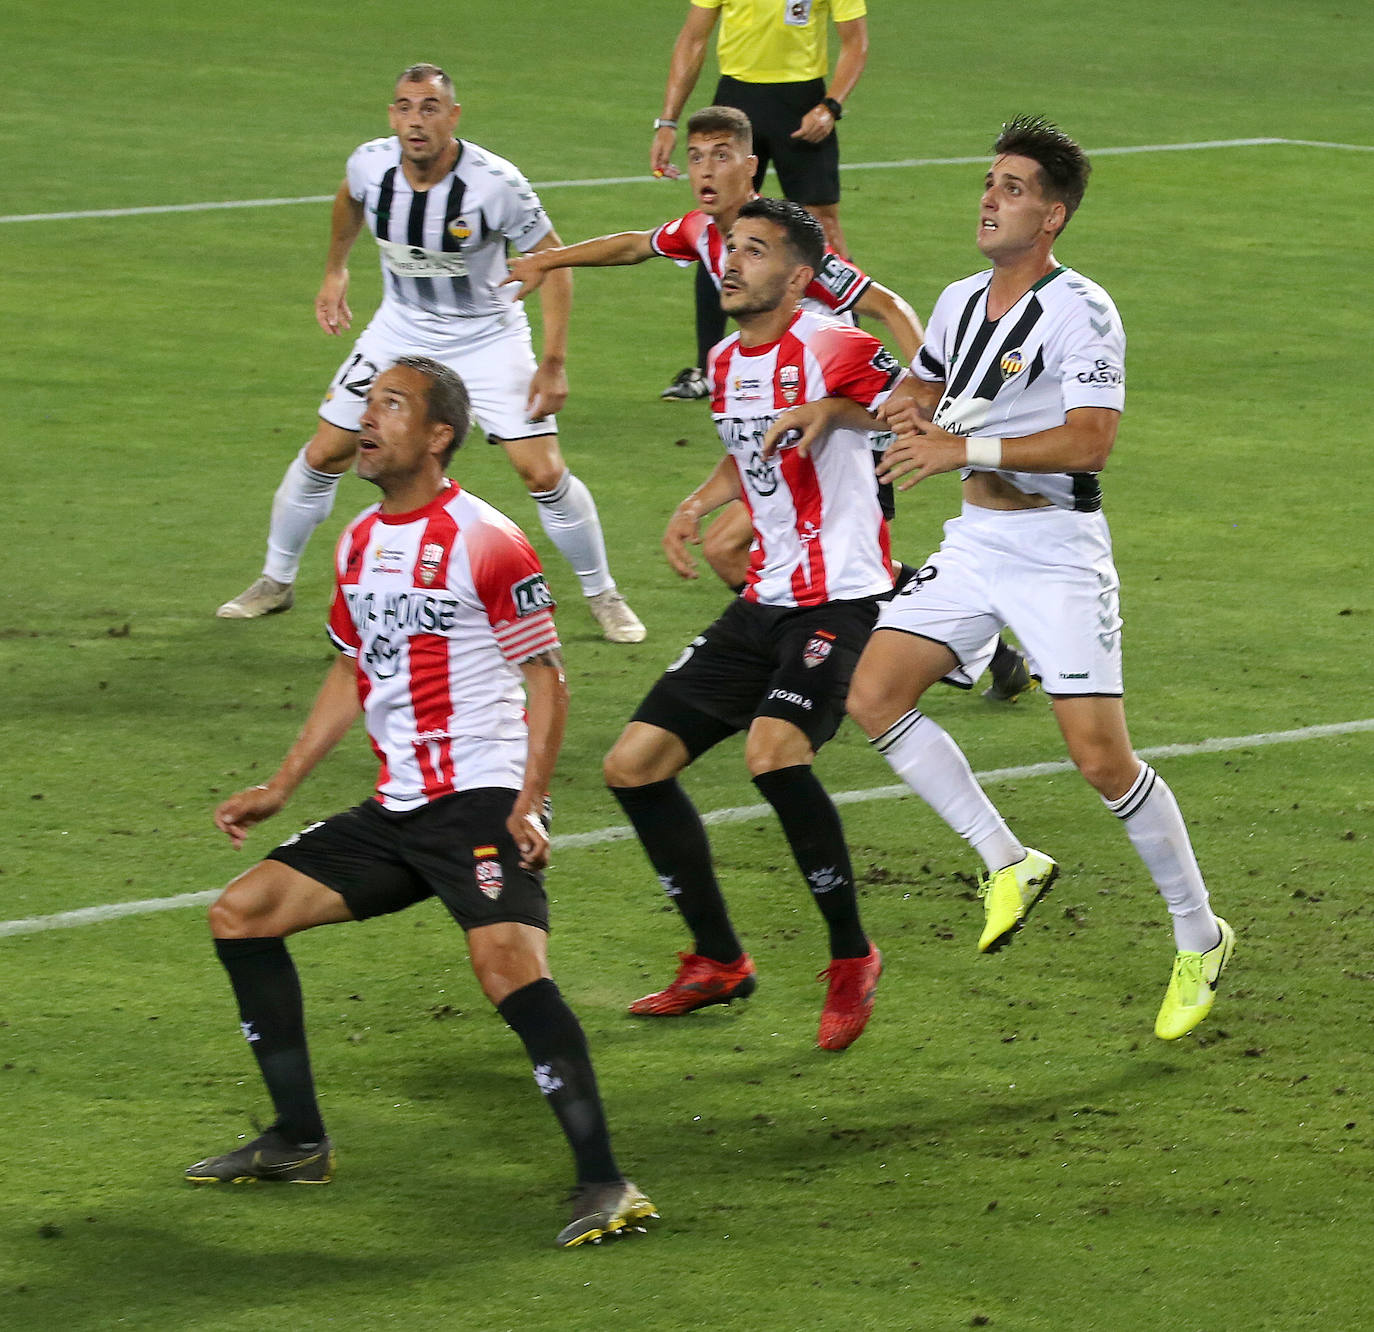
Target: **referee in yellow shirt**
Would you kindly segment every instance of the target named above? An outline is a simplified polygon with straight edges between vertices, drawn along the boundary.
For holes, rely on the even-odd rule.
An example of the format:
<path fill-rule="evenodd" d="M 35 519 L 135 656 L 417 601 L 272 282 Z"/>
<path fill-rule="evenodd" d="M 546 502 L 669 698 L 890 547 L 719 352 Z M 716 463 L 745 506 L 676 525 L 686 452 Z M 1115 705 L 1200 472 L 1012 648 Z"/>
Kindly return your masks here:
<path fill-rule="evenodd" d="M 863 73 L 868 49 L 865 0 L 691 0 L 687 17 L 673 48 L 661 115 L 655 119 L 650 165 L 656 175 L 676 177 L 682 173 L 671 162 L 679 118 L 700 74 L 710 33 L 720 18 L 717 54 L 721 77 L 712 103 L 738 108 L 750 118 L 759 165 L 754 186 L 758 188 L 771 161 L 785 197 L 805 206 L 823 226 L 828 246 L 844 257 L 848 252 L 839 221 L 839 150 L 835 128 L 845 101 Z M 718 295 L 703 266 L 697 266 L 697 365 L 681 372 L 662 397 L 686 399 L 706 397 L 707 387 L 700 369 L 711 346 L 725 334 Z M 841 46 L 833 78 L 828 83 L 828 21 L 833 17 Z"/>

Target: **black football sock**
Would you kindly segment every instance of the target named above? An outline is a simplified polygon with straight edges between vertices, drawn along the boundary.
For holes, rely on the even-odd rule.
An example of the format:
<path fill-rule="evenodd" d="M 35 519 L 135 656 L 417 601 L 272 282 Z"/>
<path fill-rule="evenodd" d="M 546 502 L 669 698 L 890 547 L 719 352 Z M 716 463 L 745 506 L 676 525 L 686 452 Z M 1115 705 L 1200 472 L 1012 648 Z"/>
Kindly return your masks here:
<path fill-rule="evenodd" d="M 698 263 L 695 287 L 696 313 L 697 365 L 704 373 L 707 369 L 710 350 L 725 337 L 726 317 L 721 308 L 720 293 L 705 263 Z"/>
<path fill-rule="evenodd" d="M 544 978 L 516 990 L 496 1006 L 501 1016 L 522 1040 L 533 1066 L 535 1081 L 556 1116 L 574 1154 L 578 1183 L 606 1183 L 623 1178 L 612 1153 L 609 1135 L 585 1036 L 578 1020 L 551 979 Z"/>
<path fill-rule="evenodd" d="M 215 938 L 215 949 L 228 974 L 237 1000 L 242 1030 L 253 1051 L 276 1112 L 276 1126 L 283 1137 L 296 1144 L 316 1144 L 326 1135 L 316 1099 L 305 1032 L 302 995 L 297 972 L 283 938 Z"/>
<path fill-rule="evenodd" d="M 709 843 L 699 813 L 675 778 L 637 787 L 610 787 L 611 791 L 626 814 L 662 884 L 693 935 L 695 953 L 722 963 L 737 961 L 744 950 L 733 929 L 713 867 Z"/>
<path fill-rule="evenodd" d="M 871 947 L 860 922 L 851 864 L 838 811 L 809 766 L 799 765 L 757 775 L 754 779 L 755 786 L 775 810 L 798 865 L 828 926 L 832 958 L 866 957 Z"/>

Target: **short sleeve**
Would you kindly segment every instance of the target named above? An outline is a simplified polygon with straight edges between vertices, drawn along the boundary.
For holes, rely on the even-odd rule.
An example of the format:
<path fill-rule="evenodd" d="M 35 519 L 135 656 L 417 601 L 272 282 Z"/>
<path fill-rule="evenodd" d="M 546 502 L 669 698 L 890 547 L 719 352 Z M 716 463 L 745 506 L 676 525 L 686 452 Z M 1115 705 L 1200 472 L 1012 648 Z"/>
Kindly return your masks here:
<path fill-rule="evenodd" d="M 504 526 L 485 521 L 477 530 L 466 529 L 465 538 L 474 586 L 501 651 L 507 661 L 516 666 L 541 653 L 560 647 L 552 612 L 555 604 L 536 555 L 528 541 L 514 524 Z"/>
<path fill-rule="evenodd" d="M 484 208 L 492 230 L 499 232 L 520 252 L 528 252 L 548 234 L 552 225 L 536 193 L 522 174 L 508 162 L 501 168 L 499 185 L 491 202 Z"/>
<path fill-rule="evenodd" d="M 830 313 L 838 314 L 850 311 L 871 284 L 871 279 L 856 266 L 833 252 L 827 251 L 820 270 L 806 290 L 805 297 L 824 307 Z"/>
<path fill-rule="evenodd" d="M 942 296 L 937 302 L 926 328 L 925 340 L 911 366 L 913 374 L 922 381 L 932 383 L 945 383 L 948 378 L 948 369 L 945 360 L 944 342 L 948 325 L 946 300 Z"/>
<path fill-rule="evenodd" d="M 701 255 L 698 247 L 701 231 L 701 220 L 703 216 L 698 210 L 661 225 L 650 234 L 650 244 L 655 253 L 666 258 L 684 262 L 700 261 Z"/>
<path fill-rule="evenodd" d="M 1109 296 L 1099 288 L 1090 288 L 1081 303 L 1076 303 L 1069 316 L 1054 334 L 1047 350 L 1053 353 L 1055 340 L 1060 342 L 1059 353 L 1061 391 L 1065 411 L 1083 407 L 1102 407 L 1120 412 L 1124 410 L 1125 382 L 1125 335 L 1119 316 Z"/>
<path fill-rule="evenodd" d="M 903 376 L 902 366 L 878 339 L 858 328 L 834 323 L 813 342 L 824 376 L 828 395 L 849 398 L 868 410 L 883 402 Z"/>

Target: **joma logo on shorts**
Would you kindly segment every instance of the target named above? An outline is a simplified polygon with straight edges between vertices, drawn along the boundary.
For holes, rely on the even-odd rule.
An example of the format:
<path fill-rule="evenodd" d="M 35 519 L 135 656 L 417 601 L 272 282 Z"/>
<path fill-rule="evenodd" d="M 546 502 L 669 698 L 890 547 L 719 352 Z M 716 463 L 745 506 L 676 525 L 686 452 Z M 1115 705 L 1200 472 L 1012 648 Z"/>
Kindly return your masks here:
<path fill-rule="evenodd" d="M 780 689 L 773 689 L 767 696 L 768 701 L 777 700 L 789 703 L 810 711 L 813 707 L 813 701 L 794 692 Z"/>

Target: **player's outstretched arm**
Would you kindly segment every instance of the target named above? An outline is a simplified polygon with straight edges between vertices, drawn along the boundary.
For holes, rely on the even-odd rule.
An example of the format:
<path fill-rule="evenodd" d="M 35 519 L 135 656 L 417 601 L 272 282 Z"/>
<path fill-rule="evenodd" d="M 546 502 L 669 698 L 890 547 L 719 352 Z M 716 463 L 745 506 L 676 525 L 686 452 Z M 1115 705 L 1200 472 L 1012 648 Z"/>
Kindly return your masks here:
<path fill-rule="evenodd" d="M 323 281 L 315 301 L 315 314 L 320 327 L 329 335 L 337 335 L 350 328 L 352 316 L 347 301 L 349 277 L 347 262 L 348 256 L 364 222 L 363 203 L 352 198 L 346 179 L 336 195 L 332 206 L 330 240 Z"/>
<path fill-rule="evenodd" d="M 920 319 L 907 301 L 895 292 L 876 281 L 872 281 L 852 308 L 857 314 L 881 320 L 896 343 L 903 359 L 908 365 L 914 361 L 924 341 L 924 332 Z"/>
<path fill-rule="evenodd" d="M 306 722 L 275 775 L 265 784 L 241 791 L 220 804 L 214 812 L 214 824 L 228 836 L 236 849 L 240 848 L 250 829 L 280 811 L 294 791 L 319 762 L 347 732 L 360 712 L 353 660 L 341 653 L 326 674 Z"/>
<path fill-rule="evenodd" d="M 795 446 L 799 456 L 804 457 L 834 429 L 843 427 L 867 432 L 874 428 L 874 418 L 862 405 L 848 398 L 835 396 L 797 405 L 781 413 L 770 426 L 764 435 L 762 455 L 769 459 L 782 448 Z"/>
<path fill-rule="evenodd" d="M 660 119 L 678 121 L 695 86 L 704 63 L 709 36 L 717 20 L 719 10 L 690 4 L 686 20 L 676 39 L 672 53 Z M 656 130 L 651 147 L 651 172 L 656 177 L 678 178 L 683 173 L 670 161 L 677 135 L 676 129 L 666 126 Z"/>
<path fill-rule="evenodd" d="M 559 649 L 551 649 L 521 663 L 527 702 L 528 749 L 524 781 L 506 825 L 521 852 L 521 863 L 526 869 L 543 869 L 549 862 L 550 840 L 542 815 L 544 799 L 550 787 L 566 726 L 569 696 L 563 660 Z"/>
<path fill-rule="evenodd" d="M 668 523 L 661 543 L 670 566 L 684 579 L 693 580 L 698 577 L 696 562 L 688 547 L 701 544 L 700 521 L 715 510 L 740 497 L 742 492 L 738 468 L 731 457 L 725 455 L 718 463 L 708 478 L 676 507 Z"/>
<path fill-rule="evenodd" d="M 515 299 L 522 299 L 543 285 L 546 276 L 555 269 L 639 264 L 655 255 L 650 241 L 651 231 L 617 233 L 566 246 L 552 245 L 547 248 L 538 247 L 509 261 L 510 274 L 501 285 L 520 283 Z"/>

